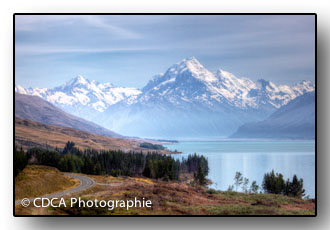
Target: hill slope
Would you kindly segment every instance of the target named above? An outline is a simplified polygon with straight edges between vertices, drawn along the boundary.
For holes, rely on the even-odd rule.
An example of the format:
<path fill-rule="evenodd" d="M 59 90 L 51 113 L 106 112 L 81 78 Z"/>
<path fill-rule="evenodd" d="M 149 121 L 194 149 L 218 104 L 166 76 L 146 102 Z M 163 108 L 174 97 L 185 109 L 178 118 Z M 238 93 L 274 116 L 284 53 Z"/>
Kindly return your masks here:
<path fill-rule="evenodd" d="M 57 147 L 62 149 L 68 141 L 73 141 L 76 145 L 80 149 L 111 150 L 133 151 L 140 152 L 152 152 L 153 150 L 139 147 L 141 143 L 147 141 L 142 139 L 134 139 L 110 137 L 102 136 L 78 130 L 70 128 L 42 124 L 34 121 L 19 118 L 15 118 L 15 143 L 26 149 L 33 147 L 46 147 L 51 149 Z M 168 150 L 158 150 L 159 153 L 170 153 Z M 156 142 L 148 140 L 151 144 Z"/>
<path fill-rule="evenodd" d="M 79 185 L 79 181 L 75 179 L 64 176 L 62 172 L 55 168 L 47 166 L 39 165 L 27 165 L 27 167 L 21 172 L 19 174 L 15 179 L 15 200 L 18 200 L 27 197 L 29 198 L 48 194 L 65 190 Z"/>
<path fill-rule="evenodd" d="M 234 138 L 269 138 L 292 139 L 315 139 L 315 92 L 312 92 L 298 97 L 273 113 L 270 117 L 263 121 L 259 122 L 246 124 L 241 126 L 232 136 Z"/>
<path fill-rule="evenodd" d="M 52 104 L 48 102 L 37 96 L 26 95 L 15 93 L 15 117 L 36 121 L 45 124 L 72 128 L 104 136 L 115 137 L 120 137 L 120 135 L 93 123 L 69 114 L 63 111 Z"/>

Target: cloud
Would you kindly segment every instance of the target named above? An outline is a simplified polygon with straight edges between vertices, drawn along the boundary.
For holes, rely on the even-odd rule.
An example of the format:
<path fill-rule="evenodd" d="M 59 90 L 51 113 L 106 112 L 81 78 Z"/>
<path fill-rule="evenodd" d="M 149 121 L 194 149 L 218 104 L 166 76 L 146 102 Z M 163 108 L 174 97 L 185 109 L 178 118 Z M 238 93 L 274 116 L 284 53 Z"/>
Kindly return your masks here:
<path fill-rule="evenodd" d="M 81 18 L 86 24 L 93 26 L 97 28 L 107 30 L 112 32 L 123 37 L 135 39 L 139 39 L 143 37 L 141 35 L 137 33 L 123 28 L 118 26 L 113 25 L 108 23 L 100 17 L 95 16 L 91 15 L 88 15 Z"/>
<path fill-rule="evenodd" d="M 21 74 L 40 75 L 54 71 L 53 62 L 57 63 L 58 69 L 77 67 L 71 74 L 86 66 L 96 66 L 102 76 L 107 76 L 111 71 L 123 81 L 130 82 L 129 78 L 141 87 L 141 82 L 137 80 L 139 76 L 144 81 L 148 81 L 147 76 L 165 70 L 170 65 L 188 56 L 197 56 L 206 67 L 213 71 L 221 67 L 242 76 L 261 76 L 273 81 L 279 80 L 284 82 L 293 79 L 313 78 L 315 43 L 313 17 L 293 16 L 238 16 L 188 15 L 182 16 L 174 15 L 42 15 L 17 15 L 15 22 L 16 27 L 15 44 L 17 70 L 21 69 Z M 105 53 L 110 55 L 93 55 Z M 42 70 L 39 63 L 45 66 Z"/>
<path fill-rule="evenodd" d="M 160 48 L 145 47 L 125 48 L 92 48 L 70 47 L 63 47 L 47 46 L 25 45 L 16 45 L 15 48 L 15 54 L 18 55 L 24 55 L 43 54 L 47 54 L 68 53 L 104 53 L 125 52 L 129 52 L 146 51 L 150 51 L 159 50 Z"/>
<path fill-rule="evenodd" d="M 120 26 L 114 25 L 103 19 L 103 17 L 95 15 L 15 15 L 15 31 L 33 31 L 58 25 L 62 26 L 66 25 L 67 26 L 75 26 L 83 23 L 84 25 L 99 29 L 100 29 L 104 32 L 109 32 L 116 36 L 121 38 L 132 39 L 140 39 L 143 37 L 139 33 L 132 31 Z"/>

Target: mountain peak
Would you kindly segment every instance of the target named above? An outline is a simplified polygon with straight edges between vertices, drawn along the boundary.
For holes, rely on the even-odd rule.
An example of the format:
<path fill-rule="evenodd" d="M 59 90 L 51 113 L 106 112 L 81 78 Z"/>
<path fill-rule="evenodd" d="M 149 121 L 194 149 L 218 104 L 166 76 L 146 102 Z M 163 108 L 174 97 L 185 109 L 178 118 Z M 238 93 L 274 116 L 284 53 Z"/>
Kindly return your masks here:
<path fill-rule="evenodd" d="M 90 83 L 89 80 L 80 75 L 78 75 L 78 76 L 65 83 L 64 82 L 64 86 L 63 84 L 62 87 L 71 86 L 81 84 L 81 85 L 85 85 Z"/>
<path fill-rule="evenodd" d="M 84 84 L 88 83 L 88 80 L 83 77 L 84 76 L 79 75 L 75 78 L 75 82 L 79 83 Z"/>
<path fill-rule="evenodd" d="M 197 67 L 202 68 L 200 67 L 204 68 L 201 64 L 196 57 L 192 56 L 193 57 L 186 58 L 181 61 L 178 63 L 176 64 L 179 66 L 184 66 L 189 68 L 190 67 Z"/>
<path fill-rule="evenodd" d="M 187 62 L 198 62 L 199 64 L 199 62 L 195 56 L 191 56 L 191 57 L 183 59 L 182 61 Z"/>
<path fill-rule="evenodd" d="M 170 67 L 167 72 L 171 75 L 178 75 L 182 74 L 186 72 L 190 72 L 192 76 L 200 80 L 210 82 L 215 81 L 217 80 L 212 73 L 207 70 L 193 55 L 192 57 L 186 58 Z"/>

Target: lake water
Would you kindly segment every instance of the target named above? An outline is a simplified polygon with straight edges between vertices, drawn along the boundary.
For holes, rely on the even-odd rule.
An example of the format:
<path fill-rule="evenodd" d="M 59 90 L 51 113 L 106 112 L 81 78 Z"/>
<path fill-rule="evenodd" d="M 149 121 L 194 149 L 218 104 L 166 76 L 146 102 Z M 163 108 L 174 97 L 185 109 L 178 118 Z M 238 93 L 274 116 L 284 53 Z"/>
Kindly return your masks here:
<path fill-rule="evenodd" d="M 181 151 L 183 154 L 172 155 L 174 158 L 179 159 L 195 152 L 206 157 L 208 160 L 210 170 L 208 177 L 214 183 L 208 187 L 220 190 L 227 190 L 229 185 L 233 185 L 235 173 L 238 171 L 242 173 L 244 177 L 248 178 L 251 183 L 255 179 L 260 187 L 261 187 L 264 174 L 273 170 L 283 174 L 285 180 L 290 177 L 290 181 L 295 173 L 299 178 L 303 178 L 304 182 L 305 194 L 313 198 L 315 197 L 315 141 L 284 141 L 270 142 L 262 141 L 256 142 L 252 141 L 248 142 L 238 141 L 188 141 L 186 142 L 181 142 L 168 145 L 165 145 L 168 149 Z"/>

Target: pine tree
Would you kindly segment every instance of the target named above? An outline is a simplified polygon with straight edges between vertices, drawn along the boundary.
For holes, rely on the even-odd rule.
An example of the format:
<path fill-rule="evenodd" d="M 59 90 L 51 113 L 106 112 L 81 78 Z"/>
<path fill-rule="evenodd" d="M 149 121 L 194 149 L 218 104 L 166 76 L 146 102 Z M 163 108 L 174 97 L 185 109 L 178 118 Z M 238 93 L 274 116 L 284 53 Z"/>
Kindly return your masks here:
<path fill-rule="evenodd" d="M 284 194 L 285 184 L 283 177 L 283 175 L 279 173 L 274 174 L 274 170 L 273 169 L 271 173 L 267 173 L 264 175 L 263 184 L 263 188 L 266 193 L 283 194 Z"/>
<path fill-rule="evenodd" d="M 205 186 L 206 184 L 206 177 L 204 172 L 203 171 L 201 166 L 199 166 L 197 172 L 198 173 L 194 173 L 194 177 L 196 182 L 202 186 Z"/>
<path fill-rule="evenodd" d="M 15 145 L 14 156 L 14 176 L 16 177 L 19 173 L 21 171 L 26 167 L 28 160 L 27 162 L 27 158 L 22 148 L 22 146 L 20 150 L 17 150 L 17 148 Z"/>
<path fill-rule="evenodd" d="M 300 179 L 300 181 L 296 175 L 294 175 L 291 183 L 289 179 L 288 179 L 285 185 L 285 189 L 284 194 L 288 196 L 291 196 L 301 198 L 305 195 L 305 189 L 303 189 L 303 179 Z"/>

